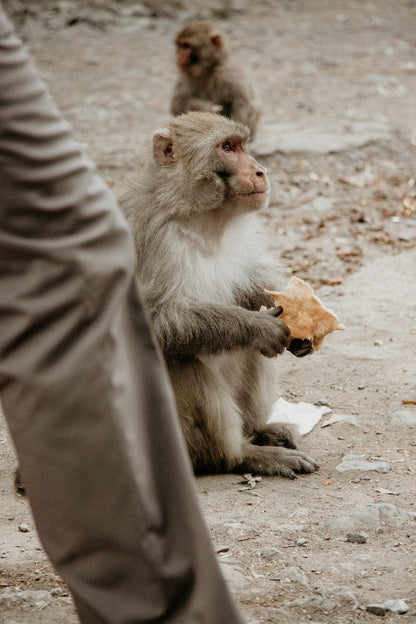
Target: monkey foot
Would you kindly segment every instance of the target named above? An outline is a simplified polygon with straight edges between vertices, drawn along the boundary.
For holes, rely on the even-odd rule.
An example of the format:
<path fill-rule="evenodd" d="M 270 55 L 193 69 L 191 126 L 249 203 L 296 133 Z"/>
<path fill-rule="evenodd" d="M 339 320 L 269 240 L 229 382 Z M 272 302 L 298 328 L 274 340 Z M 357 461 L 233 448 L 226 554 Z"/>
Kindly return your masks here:
<path fill-rule="evenodd" d="M 252 439 L 252 443 L 259 446 L 279 446 L 291 449 L 296 449 L 299 445 L 299 436 L 296 427 L 287 423 L 271 423 L 266 425 L 260 430 L 256 431 Z"/>
<path fill-rule="evenodd" d="M 292 479 L 296 479 L 296 473 L 311 473 L 317 470 L 319 466 L 315 459 L 298 450 L 281 447 L 259 446 L 249 443 L 245 443 L 243 451 L 243 460 L 233 467 L 233 472 L 248 472 L 265 475 L 280 475 Z"/>

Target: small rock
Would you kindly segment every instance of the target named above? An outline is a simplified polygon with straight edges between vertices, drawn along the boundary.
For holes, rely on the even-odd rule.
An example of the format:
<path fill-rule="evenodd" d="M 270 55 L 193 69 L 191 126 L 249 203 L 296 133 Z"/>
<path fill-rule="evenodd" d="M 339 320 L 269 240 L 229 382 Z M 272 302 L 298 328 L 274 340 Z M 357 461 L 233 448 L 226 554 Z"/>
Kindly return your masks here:
<path fill-rule="evenodd" d="M 41 609 L 48 605 L 52 599 L 51 592 L 44 590 L 11 591 L 6 590 L 0 593 L 0 612 L 2 607 L 9 609 L 16 606 L 29 610 L 35 607 Z"/>
<path fill-rule="evenodd" d="M 375 531 L 381 531 L 386 527 L 397 527 L 407 523 L 414 519 L 414 515 L 401 508 L 389 503 L 381 503 L 363 507 L 352 513 L 333 520 L 328 523 L 327 528 L 349 532 L 360 532 L 366 529 L 371 529 Z"/>
<path fill-rule="evenodd" d="M 379 339 L 375 340 L 373 344 L 375 345 L 373 346 L 383 346 L 383 341 Z"/>
<path fill-rule="evenodd" d="M 298 545 L 296 546 L 301 546 L 301 547 L 305 545 L 306 545 L 307 541 L 307 539 L 305 538 L 298 538 L 296 544 Z"/>
<path fill-rule="evenodd" d="M 257 552 L 263 558 L 269 560 L 277 559 L 281 559 L 284 555 L 284 553 L 280 550 L 274 547 L 270 546 L 266 546 Z"/>
<path fill-rule="evenodd" d="M 257 536 L 257 532 L 254 528 L 244 524 L 243 522 L 233 521 L 224 522 L 224 526 L 232 539 L 241 540 L 252 538 Z"/>
<path fill-rule="evenodd" d="M 18 525 L 18 530 L 23 533 L 29 532 L 29 528 L 27 524 L 26 523 L 22 523 Z"/>
<path fill-rule="evenodd" d="M 328 589 L 327 597 L 331 599 L 336 601 L 340 605 L 348 605 L 354 608 L 358 608 L 359 602 L 355 594 L 349 587 L 345 586 L 338 586 L 329 586 Z"/>
<path fill-rule="evenodd" d="M 416 426 L 416 413 L 409 410 L 399 410 L 392 413 L 390 417 L 393 423 L 400 423 L 411 426 Z"/>
<path fill-rule="evenodd" d="M 394 614 L 402 614 L 406 613 L 409 609 L 409 608 L 405 601 L 400 599 L 396 600 L 387 600 L 384 604 L 386 610 Z"/>
<path fill-rule="evenodd" d="M 403 232 L 399 234 L 398 239 L 399 241 L 404 242 L 411 242 L 413 238 L 411 234 L 406 232 Z"/>
<path fill-rule="evenodd" d="M 328 406 L 329 408 L 330 403 L 328 399 L 324 398 L 320 398 L 316 403 L 316 404 L 324 406 Z"/>
<path fill-rule="evenodd" d="M 329 612 L 335 610 L 338 606 L 337 602 L 328 598 L 321 596 L 317 595 L 313 595 L 287 602 L 283 602 L 283 606 L 296 608 L 299 607 L 312 611 L 315 610 L 319 610 L 325 612 Z"/>
<path fill-rule="evenodd" d="M 286 580 L 290 582 L 296 583 L 305 587 L 309 586 L 307 575 L 298 567 L 292 566 L 283 570 L 280 575 L 280 580 Z"/>
<path fill-rule="evenodd" d="M 353 425 L 359 427 L 360 425 L 356 416 L 352 414 L 332 414 L 321 426 L 322 428 L 338 423 L 345 423 Z"/>
<path fill-rule="evenodd" d="M 367 542 L 368 535 L 365 533 L 360 532 L 356 532 L 354 533 L 347 533 L 347 542 L 359 544 L 362 544 Z"/>
<path fill-rule="evenodd" d="M 339 152 L 354 147 L 361 147 L 372 141 L 390 136 L 385 124 L 370 124 L 358 123 L 351 124 L 348 132 L 341 133 L 338 128 L 330 129 L 326 127 L 316 127 L 312 128 L 308 125 L 295 123 L 278 123 L 264 124 L 261 132 L 251 150 L 258 156 L 267 156 L 278 152 L 287 154 L 305 151 L 323 154 Z"/>
<path fill-rule="evenodd" d="M 362 456 L 356 455 L 352 453 L 348 453 L 343 458 L 341 463 L 336 466 L 336 470 L 339 472 L 343 472 L 351 470 L 358 470 L 363 472 L 374 471 L 385 474 L 391 470 L 390 465 L 388 462 L 380 460 L 376 461 L 368 461 Z"/>
<path fill-rule="evenodd" d="M 373 614 L 380 616 L 385 616 L 386 612 L 386 608 L 385 608 L 384 604 L 379 604 L 373 603 L 375 604 L 370 604 L 366 606 L 366 611 Z"/>
<path fill-rule="evenodd" d="M 227 559 L 219 559 L 220 563 L 220 567 L 224 576 L 226 580 L 231 586 L 234 591 L 242 590 L 246 588 L 248 584 L 248 578 L 245 572 L 241 563 L 235 560 Z"/>

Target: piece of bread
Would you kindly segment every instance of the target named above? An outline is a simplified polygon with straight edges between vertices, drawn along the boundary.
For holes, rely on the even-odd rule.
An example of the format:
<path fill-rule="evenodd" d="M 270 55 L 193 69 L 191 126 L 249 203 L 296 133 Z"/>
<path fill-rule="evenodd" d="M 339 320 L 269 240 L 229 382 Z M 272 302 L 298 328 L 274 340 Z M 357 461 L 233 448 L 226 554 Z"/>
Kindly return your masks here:
<path fill-rule="evenodd" d="M 276 306 L 281 306 L 283 311 L 280 317 L 286 324 L 289 327 L 292 339 L 310 340 L 315 351 L 319 349 L 325 336 L 333 331 L 346 329 L 344 325 L 340 323 L 336 315 L 329 309 L 324 306 L 318 297 L 315 296 L 312 287 L 296 276 L 292 276 L 284 292 L 277 292 L 266 290 L 264 291 L 273 298 Z"/>

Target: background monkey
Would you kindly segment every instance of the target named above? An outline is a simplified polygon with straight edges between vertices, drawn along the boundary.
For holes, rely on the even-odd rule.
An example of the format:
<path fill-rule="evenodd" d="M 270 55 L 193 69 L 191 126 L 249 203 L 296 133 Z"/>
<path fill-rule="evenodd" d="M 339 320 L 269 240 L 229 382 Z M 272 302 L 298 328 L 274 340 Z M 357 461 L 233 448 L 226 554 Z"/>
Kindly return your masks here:
<path fill-rule="evenodd" d="M 228 43 L 225 35 L 216 24 L 209 21 L 196 21 L 188 24 L 180 31 L 176 38 L 177 54 L 177 65 L 180 71 L 180 76 L 174 89 L 171 105 L 171 111 L 174 116 L 190 111 L 200 111 L 217 112 L 246 125 L 250 130 L 253 139 L 260 116 L 260 102 L 251 83 L 240 67 L 228 59 Z"/>
<path fill-rule="evenodd" d="M 260 310 L 261 305 L 271 306 L 272 300 L 262 290 L 276 286 L 280 267 L 268 252 L 257 212 L 268 203 L 269 183 L 265 170 L 244 149 L 248 129 L 233 121 L 215 114 L 191 112 L 171 120 L 165 128 L 155 133 L 153 141 L 153 160 L 144 173 L 141 182 L 121 199 L 121 205 L 132 227 L 135 239 L 138 272 L 143 286 L 143 293 L 155 332 L 164 354 L 172 381 L 181 422 L 195 472 L 239 471 L 283 475 L 294 479 L 296 471 L 312 472 L 318 467 L 314 460 L 296 449 L 296 437 L 289 425 L 265 425 L 273 399 L 272 358 L 288 346 L 288 328 L 278 317 L 282 309 Z M 310 345 L 301 345 L 298 355 L 311 351 Z"/>

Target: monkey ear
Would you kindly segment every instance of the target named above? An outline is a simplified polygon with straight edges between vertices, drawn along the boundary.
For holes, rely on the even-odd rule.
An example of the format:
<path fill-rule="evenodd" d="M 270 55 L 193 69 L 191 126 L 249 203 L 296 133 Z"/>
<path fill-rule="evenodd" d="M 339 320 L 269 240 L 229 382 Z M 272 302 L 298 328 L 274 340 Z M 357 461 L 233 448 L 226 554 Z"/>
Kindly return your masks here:
<path fill-rule="evenodd" d="M 169 166 L 174 164 L 178 159 L 177 155 L 174 149 L 173 141 L 170 135 L 166 133 L 160 132 L 154 135 L 153 140 L 153 156 L 156 163 L 161 166 Z"/>
<path fill-rule="evenodd" d="M 220 34 L 212 34 L 210 38 L 212 45 L 219 50 L 220 49 L 222 48 L 222 38 Z"/>

